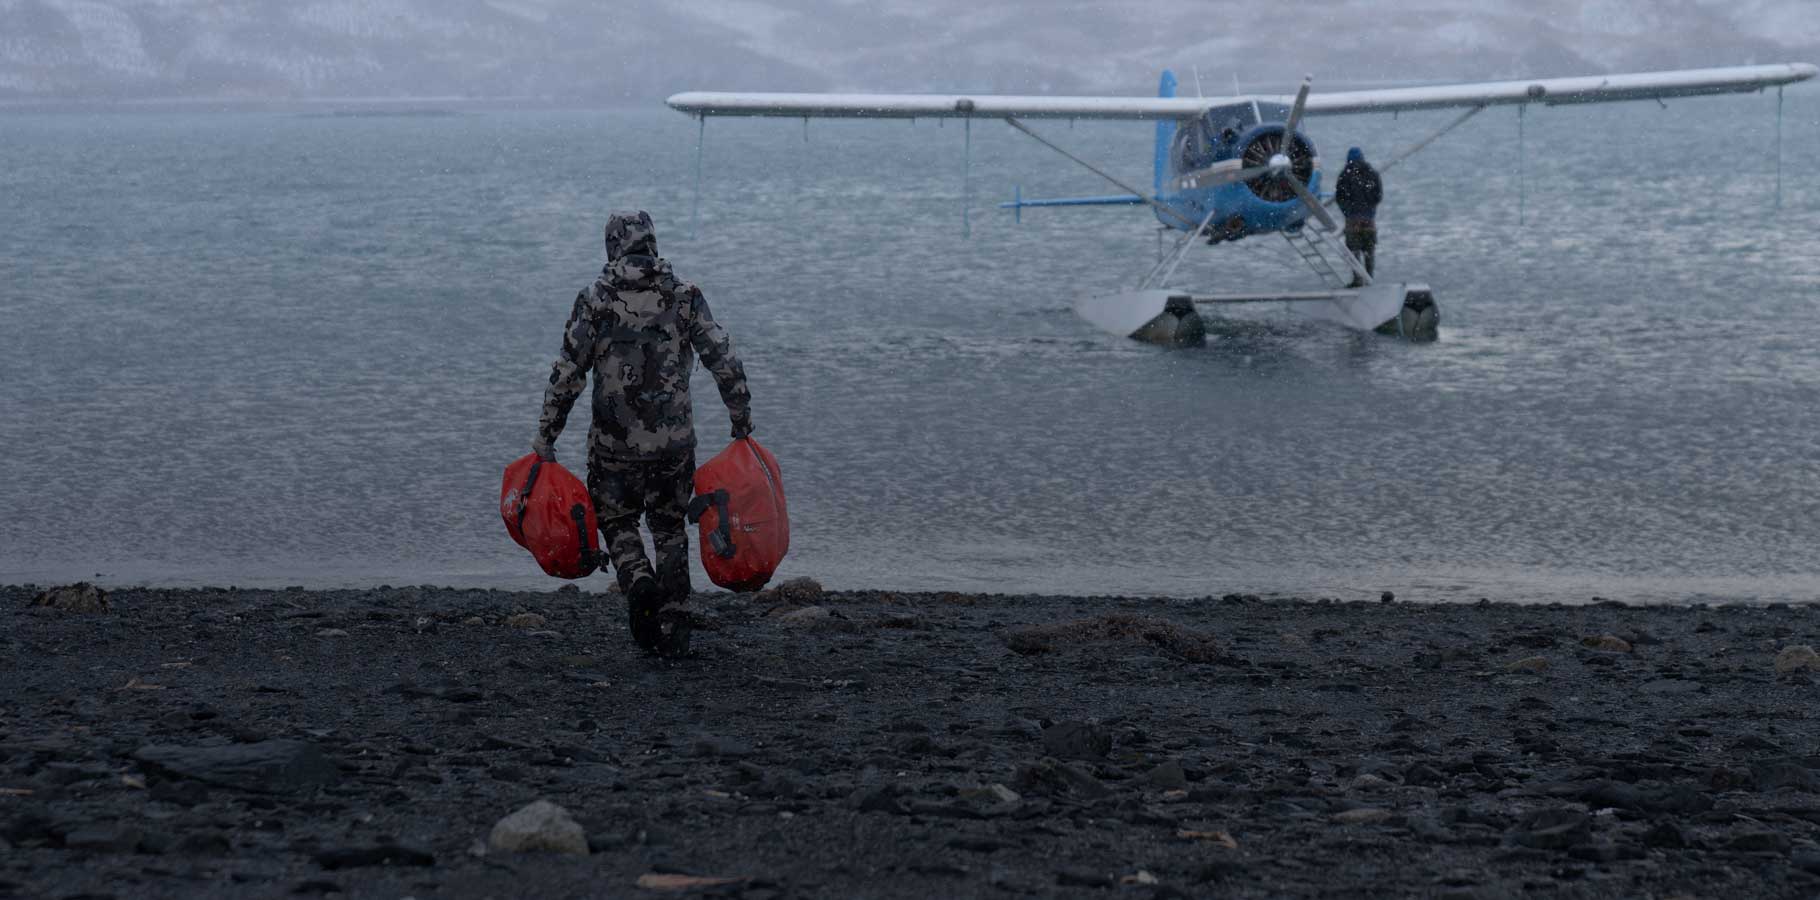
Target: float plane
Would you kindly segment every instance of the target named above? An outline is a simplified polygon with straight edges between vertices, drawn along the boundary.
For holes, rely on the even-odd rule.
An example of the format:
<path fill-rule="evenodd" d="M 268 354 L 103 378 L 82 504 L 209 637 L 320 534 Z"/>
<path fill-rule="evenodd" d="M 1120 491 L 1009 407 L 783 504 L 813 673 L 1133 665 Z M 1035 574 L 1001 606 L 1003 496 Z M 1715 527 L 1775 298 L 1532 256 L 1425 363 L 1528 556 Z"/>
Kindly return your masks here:
<path fill-rule="evenodd" d="M 700 118 L 702 136 L 709 116 L 761 116 L 799 118 L 963 119 L 969 155 L 972 120 L 999 120 L 1114 185 L 1121 193 L 1094 197 L 1024 200 L 1001 204 L 1021 217 L 1024 208 L 1147 205 L 1164 228 L 1180 233 L 1173 250 L 1158 257 L 1129 289 L 1079 299 L 1074 308 L 1086 321 L 1114 333 L 1161 344 L 1199 344 L 1206 331 L 1199 309 L 1231 304 L 1281 302 L 1318 318 L 1422 341 L 1438 336 L 1439 309 L 1427 284 L 1375 282 L 1338 236 L 1339 227 L 1321 199 L 1321 159 L 1302 126 L 1307 117 L 1459 108 L 1461 114 L 1377 167 L 1384 173 L 1489 107 L 1543 105 L 1608 103 L 1778 89 L 1777 166 L 1780 173 L 1781 89 L 1820 73 L 1813 64 L 1795 63 L 1512 81 L 1469 83 L 1314 94 L 1308 77 L 1293 96 L 1176 97 L 1176 76 L 1165 70 L 1155 97 L 688 92 L 669 97 L 668 106 Z M 1266 233 L 1280 234 L 1323 281 L 1324 290 L 1204 293 L 1170 287 L 1175 271 L 1190 248 Z M 1154 120 L 1154 178 L 1149 190 L 1129 184 L 1061 146 L 1026 123 L 1038 119 Z M 702 140 L 697 139 L 697 194 L 699 198 Z"/>

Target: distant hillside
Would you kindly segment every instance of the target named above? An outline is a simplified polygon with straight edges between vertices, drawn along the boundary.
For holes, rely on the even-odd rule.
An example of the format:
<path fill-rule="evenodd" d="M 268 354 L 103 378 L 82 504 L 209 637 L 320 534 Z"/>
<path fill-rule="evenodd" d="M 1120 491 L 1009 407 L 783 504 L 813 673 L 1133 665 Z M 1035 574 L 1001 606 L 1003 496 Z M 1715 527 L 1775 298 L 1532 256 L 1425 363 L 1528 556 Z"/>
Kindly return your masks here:
<path fill-rule="evenodd" d="M 0 0 L 0 100 L 397 98 L 402 97 L 534 98 L 558 103 L 641 104 L 690 88 L 1144 92 L 1160 67 L 1199 68 L 1208 92 L 1227 92 L 1236 77 L 1251 87 L 1282 88 L 1305 70 L 1330 83 L 1514 76 L 1794 60 L 1820 61 L 1820 19 L 1807 0 L 1610 0 L 1595 4 L 1548 0 L 1523 5 L 1461 0 L 1429 0 L 1420 13 L 1363 11 L 1357 3 L 1307 6 L 1259 23 L 1257 3 L 1150 0 L 1117 6 L 1076 0 L 979 3 L 950 0 L 660 2 L 656 0 L 127 0 Z"/>

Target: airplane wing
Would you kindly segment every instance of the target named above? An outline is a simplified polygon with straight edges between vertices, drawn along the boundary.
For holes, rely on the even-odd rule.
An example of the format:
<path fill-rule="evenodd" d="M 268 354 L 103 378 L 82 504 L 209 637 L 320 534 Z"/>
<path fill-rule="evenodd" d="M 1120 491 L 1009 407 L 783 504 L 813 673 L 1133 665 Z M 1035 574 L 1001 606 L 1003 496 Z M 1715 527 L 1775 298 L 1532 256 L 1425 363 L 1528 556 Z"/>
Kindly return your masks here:
<path fill-rule="evenodd" d="M 690 92 L 675 94 L 666 101 L 672 108 L 699 116 L 771 116 L 817 118 L 1006 118 L 1125 119 L 1129 120 L 1193 118 L 1218 101 L 1193 98 L 981 95 Z"/>
<path fill-rule="evenodd" d="M 685 92 L 670 97 L 667 104 L 680 111 L 699 116 L 769 116 L 815 118 L 957 118 L 1190 119 L 1212 106 L 1251 100 L 1291 104 L 1293 95 L 1196 98 L 982 95 Z M 1754 91 L 1811 79 L 1820 69 L 1805 63 L 1794 63 L 1530 80 L 1474 83 L 1312 94 L 1307 101 L 1307 115 L 1386 112 L 1533 103 L 1548 105 L 1611 102 Z"/>
<path fill-rule="evenodd" d="M 1371 113 L 1535 103 L 1553 105 L 1614 102 L 1756 91 L 1806 80 L 1820 73 L 1820 68 L 1804 63 L 1751 66 L 1448 85 L 1310 94 L 1307 115 Z M 1293 102 L 1293 96 L 1270 99 L 1286 104 Z"/>

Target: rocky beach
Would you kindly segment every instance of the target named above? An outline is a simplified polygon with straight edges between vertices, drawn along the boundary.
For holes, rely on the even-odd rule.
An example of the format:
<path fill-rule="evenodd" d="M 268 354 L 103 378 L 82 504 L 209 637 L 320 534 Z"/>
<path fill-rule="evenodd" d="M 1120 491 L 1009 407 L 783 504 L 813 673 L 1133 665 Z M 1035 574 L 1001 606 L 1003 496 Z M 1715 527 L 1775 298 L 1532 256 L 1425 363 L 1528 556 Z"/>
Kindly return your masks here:
<path fill-rule="evenodd" d="M 759 595 L 696 594 L 693 655 L 671 662 L 635 652 L 617 593 L 522 593 L 418 587 L 346 591 L 0 588 L 0 896 L 37 897 L 944 897 L 1808 897 L 1820 893 L 1820 748 L 1815 721 L 1820 609 L 1804 606 L 1349 602 L 1243 595 L 1174 599 L 830 592 L 802 580 Z"/>

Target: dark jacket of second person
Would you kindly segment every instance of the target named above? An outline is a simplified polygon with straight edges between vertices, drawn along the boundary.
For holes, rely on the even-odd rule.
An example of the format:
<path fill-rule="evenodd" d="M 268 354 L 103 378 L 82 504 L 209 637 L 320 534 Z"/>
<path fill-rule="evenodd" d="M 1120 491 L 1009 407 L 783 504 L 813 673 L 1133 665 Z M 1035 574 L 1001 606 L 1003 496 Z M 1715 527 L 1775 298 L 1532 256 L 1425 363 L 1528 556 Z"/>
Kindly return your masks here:
<path fill-rule="evenodd" d="M 1362 159 L 1348 161 L 1337 180 L 1335 196 L 1337 204 L 1347 219 L 1368 221 L 1374 219 L 1377 207 L 1382 201 L 1382 181 L 1376 169 Z"/>

